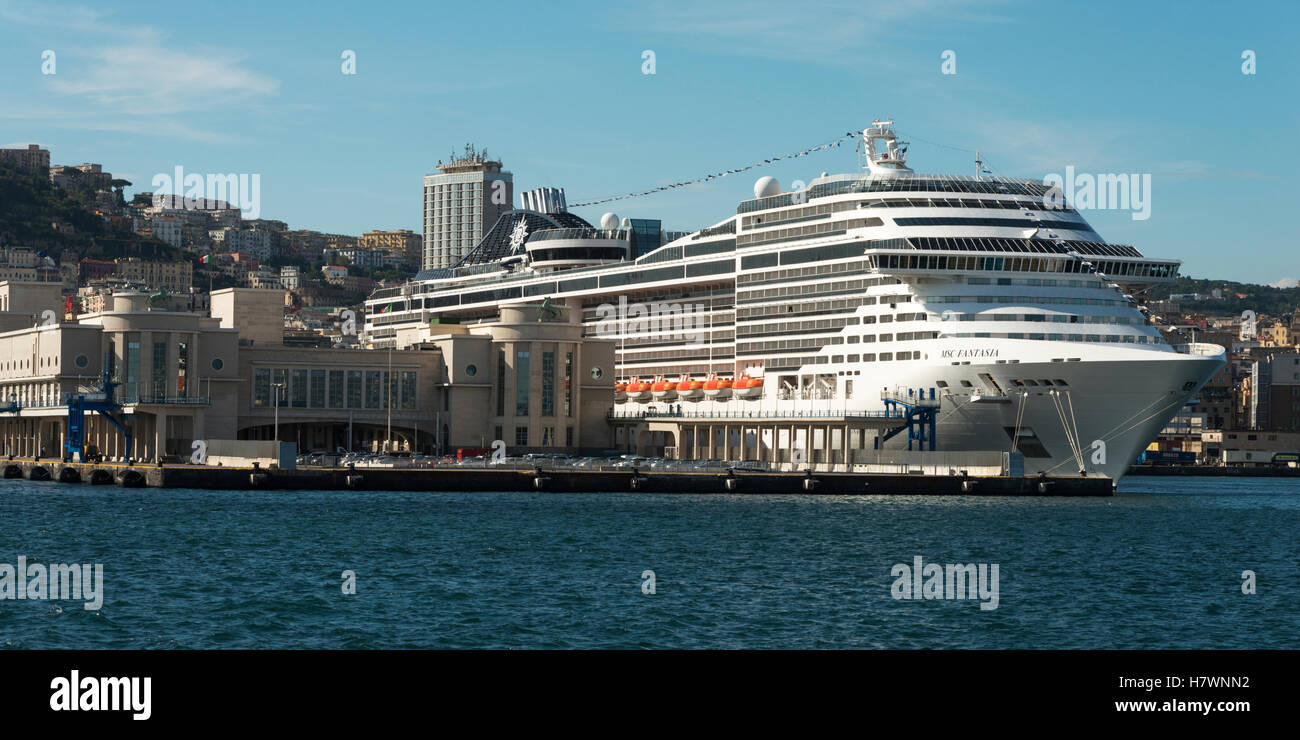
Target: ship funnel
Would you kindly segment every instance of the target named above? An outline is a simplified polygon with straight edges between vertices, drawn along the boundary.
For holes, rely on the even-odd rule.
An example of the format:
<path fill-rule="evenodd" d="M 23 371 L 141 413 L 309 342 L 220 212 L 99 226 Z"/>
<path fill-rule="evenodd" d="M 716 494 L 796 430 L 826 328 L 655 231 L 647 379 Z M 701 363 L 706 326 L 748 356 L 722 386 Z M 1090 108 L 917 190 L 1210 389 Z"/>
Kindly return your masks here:
<path fill-rule="evenodd" d="M 906 167 L 907 142 L 899 141 L 893 126 L 893 121 L 881 121 L 877 120 L 868 128 L 863 130 L 862 135 L 867 157 L 867 167 L 873 176 L 902 176 L 912 174 L 912 170 Z"/>

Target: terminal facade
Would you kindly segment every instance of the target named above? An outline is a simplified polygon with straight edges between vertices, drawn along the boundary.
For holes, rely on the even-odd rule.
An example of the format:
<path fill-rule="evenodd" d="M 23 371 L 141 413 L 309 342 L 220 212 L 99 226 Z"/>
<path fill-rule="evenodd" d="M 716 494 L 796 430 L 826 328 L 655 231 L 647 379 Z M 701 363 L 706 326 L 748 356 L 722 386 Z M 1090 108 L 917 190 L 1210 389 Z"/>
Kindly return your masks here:
<path fill-rule="evenodd" d="M 502 439 L 510 453 L 600 451 L 612 442 L 606 415 L 613 408 L 614 343 L 582 336 L 581 316 L 568 307 L 513 306 L 502 309 L 495 321 L 410 328 L 400 351 L 285 346 L 282 316 L 285 295 L 279 290 L 228 289 L 213 292 L 210 314 L 169 310 L 165 298 L 127 291 L 117 293 L 97 312 L 68 316 L 58 284 L 0 282 L 0 442 L 4 455 L 62 457 L 67 434 L 68 394 L 97 394 L 106 366 L 134 439 L 130 450 L 118 429 L 100 415 L 86 415 L 87 450 L 115 460 L 189 459 L 196 440 L 232 439 L 296 441 L 299 451 L 396 451 L 427 454 L 454 454 L 460 448 L 490 448 Z"/>

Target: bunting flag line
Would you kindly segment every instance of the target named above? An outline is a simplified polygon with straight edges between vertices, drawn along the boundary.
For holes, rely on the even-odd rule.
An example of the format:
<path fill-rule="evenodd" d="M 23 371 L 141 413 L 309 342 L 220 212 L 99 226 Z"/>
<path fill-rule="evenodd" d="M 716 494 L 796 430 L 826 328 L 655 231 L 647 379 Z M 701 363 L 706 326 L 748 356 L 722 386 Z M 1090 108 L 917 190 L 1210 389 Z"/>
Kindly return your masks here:
<path fill-rule="evenodd" d="M 861 132 L 849 132 L 834 141 L 800 151 L 765 159 L 746 166 L 700 177 L 692 180 L 677 182 L 644 191 L 630 193 L 578 203 L 569 204 L 570 208 L 584 207 L 636 197 L 648 195 L 663 191 L 701 183 L 739 173 L 779 161 L 803 157 L 821 151 L 840 146 L 843 142 L 856 137 L 861 138 Z"/>

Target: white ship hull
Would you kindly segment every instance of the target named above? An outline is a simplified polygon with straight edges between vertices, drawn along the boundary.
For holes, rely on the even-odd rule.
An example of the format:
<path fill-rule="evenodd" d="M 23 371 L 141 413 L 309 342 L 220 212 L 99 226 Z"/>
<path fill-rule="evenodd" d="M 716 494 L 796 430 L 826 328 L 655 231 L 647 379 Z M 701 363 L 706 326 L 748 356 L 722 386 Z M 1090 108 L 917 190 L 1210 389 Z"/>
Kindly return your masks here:
<path fill-rule="evenodd" d="M 1053 362 L 1050 355 L 1061 352 L 1059 345 L 1035 341 L 984 341 L 978 349 L 996 351 L 999 357 L 1021 359 L 1014 363 L 933 364 L 925 360 L 889 365 L 860 364 L 852 399 L 843 397 L 843 385 L 833 397 L 780 399 L 773 392 L 747 399 L 703 400 L 678 410 L 687 415 L 774 418 L 788 418 L 815 426 L 818 419 L 885 410 L 880 391 L 914 390 L 928 396 L 932 388 L 941 402 L 936 425 L 936 452 L 1012 451 L 1012 434 L 1019 431 L 1025 474 L 1058 476 L 1099 475 L 1118 481 L 1169 420 L 1226 362 L 1222 348 L 1202 345 L 1204 354 L 1185 354 L 1168 350 L 1097 347 L 1087 362 Z M 883 444 L 885 450 L 906 449 L 908 436 L 901 434 Z M 989 375 L 1003 394 L 981 386 L 980 375 Z M 1015 379 L 1036 381 L 1034 386 L 1017 386 Z M 960 349 L 956 342 L 943 347 Z"/>
<path fill-rule="evenodd" d="M 847 417 L 885 410 L 882 392 L 922 392 L 940 399 L 935 439 L 939 451 L 1020 451 L 1026 474 L 1103 475 L 1118 480 L 1160 430 L 1225 362 L 1223 348 L 1196 345 L 1189 354 L 1177 350 L 1139 301 L 1149 287 L 1177 279 L 1178 260 L 1145 257 L 1133 246 L 1106 242 L 1077 210 L 1062 202 L 1045 182 L 1015 178 L 918 174 L 905 166 L 906 149 L 888 121 L 876 121 L 861 133 L 868 172 L 820 176 L 807 186 L 785 192 L 769 177 L 755 183 L 754 197 L 712 226 L 642 247 L 611 213 L 601 218 L 602 228 L 569 228 L 584 221 L 566 212 L 508 211 L 459 268 L 432 271 L 416 285 L 378 291 L 367 302 L 367 341 L 374 347 L 395 346 L 400 321 L 414 339 L 438 316 L 469 323 L 495 320 L 501 305 L 543 301 L 566 305 L 588 336 L 615 341 L 616 378 L 762 378 L 764 386 L 677 394 L 675 390 L 631 393 L 615 414 L 752 419 L 769 438 L 837 416 L 860 440 L 867 421 L 854 428 Z M 611 249 L 615 252 L 600 266 L 550 271 L 557 262 Z M 506 232 L 530 234 L 523 245 L 540 270 L 521 271 L 519 244 L 503 240 Z M 768 460 L 787 459 L 790 449 L 759 448 Z M 907 446 L 906 434 L 884 440 L 886 449 Z M 843 459 L 844 448 L 820 459 Z M 502 417 L 503 428 L 521 421 Z"/>

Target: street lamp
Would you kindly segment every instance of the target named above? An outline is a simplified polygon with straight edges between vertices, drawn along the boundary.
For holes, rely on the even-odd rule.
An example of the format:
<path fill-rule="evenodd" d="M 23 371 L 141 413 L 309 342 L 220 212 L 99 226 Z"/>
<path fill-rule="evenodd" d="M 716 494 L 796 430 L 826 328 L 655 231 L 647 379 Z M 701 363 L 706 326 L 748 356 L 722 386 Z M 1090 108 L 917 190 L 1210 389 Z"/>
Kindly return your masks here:
<path fill-rule="evenodd" d="M 392 444 L 391 431 L 393 392 L 394 386 L 392 372 L 392 350 L 390 347 L 387 354 L 388 366 L 388 372 L 385 379 L 388 385 L 387 392 L 387 400 L 385 405 L 387 408 L 387 424 L 385 446 L 385 452 L 388 453 L 392 451 Z"/>
<path fill-rule="evenodd" d="M 271 383 L 274 390 L 273 396 L 274 412 L 274 439 L 278 444 L 278 416 L 279 400 L 281 393 L 281 389 L 284 388 L 285 383 Z"/>

